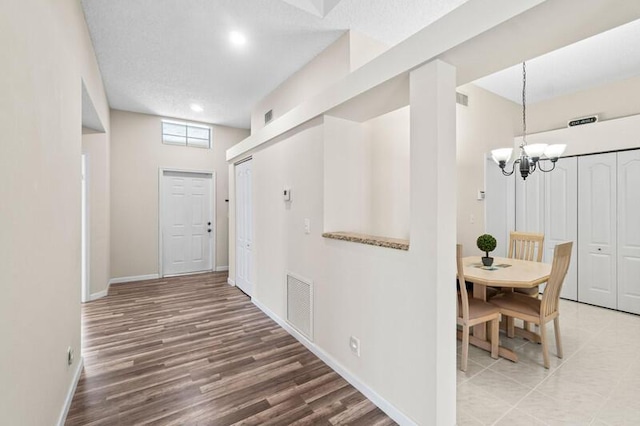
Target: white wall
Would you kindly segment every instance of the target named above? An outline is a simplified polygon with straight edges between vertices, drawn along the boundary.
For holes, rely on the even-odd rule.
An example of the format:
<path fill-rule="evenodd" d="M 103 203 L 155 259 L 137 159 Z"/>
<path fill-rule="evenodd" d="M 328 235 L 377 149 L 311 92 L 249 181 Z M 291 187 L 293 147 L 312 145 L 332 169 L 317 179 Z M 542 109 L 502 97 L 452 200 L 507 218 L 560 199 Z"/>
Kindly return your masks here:
<path fill-rule="evenodd" d="M 87 155 L 88 207 L 89 231 L 89 295 L 98 295 L 107 290 L 110 278 L 110 152 L 109 141 L 106 134 L 102 133 L 82 134 L 82 153 Z"/>
<path fill-rule="evenodd" d="M 0 107 L 0 124 L 3 134 L 0 146 L 0 200 L 0 221 L 3 227 L 0 233 L 0 335 L 2 339 L 0 354 L 0 416 L 2 424 L 28 426 L 57 424 L 80 362 L 80 314 L 81 278 L 80 266 L 81 212 L 81 106 L 83 80 L 109 137 L 109 109 L 79 0 L 26 0 L 4 2 L 0 6 Z M 67 347 L 73 347 L 76 355 L 74 364 L 67 367 Z"/>
<path fill-rule="evenodd" d="M 477 255 L 476 238 L 485 232 L 485 201 L 477 200 L 477 190 L 484 190 L 486 154 L 493 149 L 512 146 L 514 136 L 521 132 L 520 119 L 521 107 L 514 103 L 476 86 L 470 84 L 458 88 L 458 91 L 469 96 L 469 106 L 457 105 L 457 176 L 458 180 L 457 195 L 457 228 L 458 242 L 463 245 L 465 255 Z"/>
<path fill-rule="evenodd" d="M 161 117 L 113 110 L 111 116 L 111 278 L 118 278 L 158 274 L 158 172 L 160 168 L 175 168 L 183 170 L 214 170 L 216 174 L 216 256 L 215 263 L 217 267 L 228 266 L 228 206 L 224 199 L 229 199 L 227 167 L 224 154 L 227 149 L 248 135 L 247 130 L 213 125 L 212 136 L 213 150 L 167 145 L 161 143 Z"/>

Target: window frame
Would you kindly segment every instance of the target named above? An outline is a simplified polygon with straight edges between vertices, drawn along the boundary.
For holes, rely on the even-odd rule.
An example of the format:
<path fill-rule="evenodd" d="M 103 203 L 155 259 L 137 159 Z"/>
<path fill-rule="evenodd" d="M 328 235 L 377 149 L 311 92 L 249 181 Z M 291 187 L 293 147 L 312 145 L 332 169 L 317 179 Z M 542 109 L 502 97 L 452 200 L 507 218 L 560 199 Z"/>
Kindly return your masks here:
<path fill-rule="evenodd" d="M 204 124 L 197 124 L 184 121 L 161 119 L 161 140 L 162 144 L 169 145 L 205 149 L 212 149 L 212 127 Z M 184 135 L 166 132 L 165 131 L 165 124 L 167 124 L 184 127 Z M 195 137 L 189 135 L 189 129 L 206 130 L 208 134 L 208 138 Z M 183 138 L 183 141 L 171 141 L 166 139 L 165 136 L 170 136 L 176 138 Z M 206 146 L 203 144 L 194 144 L 193 141 L 206 142 Z"/>

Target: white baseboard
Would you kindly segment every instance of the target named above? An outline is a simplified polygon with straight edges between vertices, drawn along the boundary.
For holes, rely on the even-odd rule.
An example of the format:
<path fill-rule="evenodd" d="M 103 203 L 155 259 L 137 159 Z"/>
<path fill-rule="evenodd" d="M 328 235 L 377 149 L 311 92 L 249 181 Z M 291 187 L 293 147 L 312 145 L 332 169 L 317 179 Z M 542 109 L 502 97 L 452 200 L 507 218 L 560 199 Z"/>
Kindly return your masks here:
<path fill-rule="evenodd" d="M 301 343 L 315 355 L 364 395 L 391 418 L 400 425 L 413 426 L 418 425 L 407 416 L 365 384 L 352 374 L 344 367 L 329 355 L 294 329 L 284 320 L 254 298 L 252 298 L 252 302 L 262 311 Z"/>
<path fill-rule="evenodd" d="M 109 288 L 108 286 L 105 290 L 94 293 L 89 296 L 88 301 L 92 301 L 105 297 L 108 293 Z M 109 284 L 110 286 L 110 281 Z"/>
<path fill-rule="evenodd" d="M 218 272 L 222 272 L 227 271 L 229 270 L 229 266 L 228 265 L 226 266 L 222 266 L 216 267 L 215 271 Z"/>
<path fill-rule="evenodd" d="M 230 285 L 235 286 L 235 281 L 230 277 L 227 278 L 227 283 Z"/>
<path fill-rule="evenodd" d="M 64 426 L 75 392 L 78 383 L 80 378 L 83 367 L 84 361 L 81 356 L 75 371 L 72 383 L 67 393 L 62 411 L 58 420 L 57 425 L 60 426 Z"/>
<path fill-rule="evenodd" d="M 109 283 L 110 284 L 124 283 L 138 281 L 150 280 L 159 278 L 159 274 L 146 274 L 148 275 L 144 275 L 124 277 L 112 278 Z"/>

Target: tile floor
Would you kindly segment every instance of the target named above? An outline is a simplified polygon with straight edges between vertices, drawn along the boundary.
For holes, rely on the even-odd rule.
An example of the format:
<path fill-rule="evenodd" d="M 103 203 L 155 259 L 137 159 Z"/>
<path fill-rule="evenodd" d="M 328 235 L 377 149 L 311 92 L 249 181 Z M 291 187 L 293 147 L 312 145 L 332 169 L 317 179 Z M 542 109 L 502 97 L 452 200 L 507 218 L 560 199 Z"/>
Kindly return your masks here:
<path fill-rule="evenodd" d="M 504 359 L 494 360 L 484 351 L 470 346 L 467 372 L 457 371 L 457 402 L 458 426 L 477 425 L 590 425 L 599 426 L 640 425 L 640 316 L 628 314 L 583 304 L 561 300 L 560 317 L 564 359 L 557 359 L 552 321 L 549 325 L 551 369 L 543 368 L 541 346 L 519 338 L 510 339 L 501 333 L 501 344 L 514 349 L 520 358 L 516 364 Z M 458 342 L 458 366 L 460 359 L 460 342 Z"/>

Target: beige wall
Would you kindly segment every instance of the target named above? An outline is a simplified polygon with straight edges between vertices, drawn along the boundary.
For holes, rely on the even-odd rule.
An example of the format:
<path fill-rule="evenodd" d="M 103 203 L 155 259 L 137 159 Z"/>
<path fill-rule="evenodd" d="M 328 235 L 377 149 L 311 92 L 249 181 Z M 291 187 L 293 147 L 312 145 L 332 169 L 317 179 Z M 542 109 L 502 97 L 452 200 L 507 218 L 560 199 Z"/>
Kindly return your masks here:
<path fill-rule="evenodd" d="M 463 244 L 465 255 L 477 254 L 478 250 L 475 243 L 478 236 L 485 232 L 485 202 L 477 199 L 477 190 L 484 190 L 485 162 L 486 154 L 493 149 L 512 146 L 515 135 L 521 133 L 519 122 L 521 107 L 514 103 L 476 86 L 470 84 L 458 88 L 458 91 L 469 96 L 469 106 L 457 105 L 457 175 L 458 179 L 457 198 L 458 205 L 457 212 L 457 228 L 458 242 Z"/>
<path fill-rule="evenodd" d="M 0 237 L 0 335 L 2 339 L 0 354 L 0 422 L 9 425 L 52 425 L 58 422 L 80 360 L 80 285 L 81 117 L 82 82 L 83 79 L 101 120 L 107 127 L 108 136 L 109 110 L 80 3 L 76 0 L 25 0 L 4 2 L 0 7 L 0 120 L 3 136 L 0 145 L 0 200 L 0 223 L 4 224 Z M 73 365 L 67 366 L 67 347 L 72 347 L 76 355 Z"/>
<path fill-rule="evenodd" d="M 600 121 L 604 121 L 636 114 L 640 114 L 640 103 L 636 95 L 640 92 L 640 76 L 604 85 L 588 90 L 529 105 L 527 105 L 527 123 L 528 133 L 533 133 L 563 128 L 567 128 L 567 122 L 573 119 L 598 113 Z M 522 134 L 521 128 L 517 134 Z"/>
<path fill-rule="evenodd" d="M 133 277 L 158 274 L 158 188 L 159 168 L 172 168 L 184 170 L 212 170 L 216 172 L 216 224 L 217 236 L 215 266 L 220 267 L 228 266 L 228 206 L 225 201 L 228 197 L 228 182 L 227 165 L 224 154 L 229 147 L 248 136 L 248 130 L 217 126 L 212 126 L 213 149 L 208 150 L 195 148 L 166 145 L 161 142 L 161 117 L 113 110 L 111 114 L 111 278 Z"/>
<path fill-rule="evenodd" d="M 107 290 L 110 278 L 110 154 L 109 143 L 106 133 L 92 133 L 82 135 L 82 153 L 87 156 L 88 207 L 89 229 L 88 235 L 89 241 L 89 295 L 100 296 Z"/>
<path fill-rule="evenodd" d="M 324 232 L 345 231 L 387 237 L 409 239 L 409 106 L 361 123 L 330 116 L 324 116 L 324 159 L 326 172 L 324 176 Z"/>
<path fill-rule="evenodd" d="M 347 32 L 298 71 L 281 84 L 258 103 L 252 110 L 251 125 L 251 132 L 255 133 L 264 127 L 264 115 L 268 110 L 273 110 L 273 120 L 283 115 L 304 101 L 323 91 L 328 87 L 345 77 L 349 73 L 365 64 L 386 50 L 387 46 L 360 33 L 352 31 Z"/>
<path fill-rule="evenodd" d="M 329 198 L 342 201 L 326 186 L 341 180 L 332 178 L 351 167 L 352 156 L 362 155 L 362 147 L 355 144 L 364 133 L 362 124 L 327 116 L 314 119 L 278 138 L 265 148 L 253 153 L 254 265 L 253 301 L 280 318 L 285 318 L 285 275 L 287 271 L 312 280 L 314 284 L 314 345 L 358 381 L 372 390 L 403 415 L 419 424 L 453 424 L 455 397 L 455 335 L 443 331 L 454 329 L 455 291 L 447 284 L 454 279 L 455 212 L 455 178 L 442 179 L 455 167 L 454 107 L 451 96 L 423 97 L 424 93 L 453 93 L 454 79 L 451 69 L 441 64 L 429 64 L 417 78 L 416 98 L 420 100 L 416 108 L 400 110 L 383 119 L 408 123 L 407 112 L 415 114 L 410 137 L 417 142 L 411 145 L 410 189 L 411 199 L 411 250 L 403 251 L 325 239 L 321 236 Z M 361 358 L 352 355 L 348 343 L 351 335 L 361 339 Z M 292 203 L 284 203 L 280 194 L 284 186 L 292 187 Z M 310 219 L 311 234 L 304 233 L 304 219 Z M 356 192 L 358 182 L 342 182 Z M 342 205 L 343 215 L 351 215 L 350 206 Z M 395 143 L 382 133 L 380 138 L 389 143 Z M 399 131 L 398 135 L 409 134 L 409 128 Z M 380 122 L 373 125 L 374 130 L 385 126 Z M 358 163 L 362 171 L 366 171 L 366 165 Z M 437 166 L 431 168 L 434 158 Z"/>
<path fill-rule="evenodd" d="M 370 169 L 371 189 L 371 202 L 370 206 L 371 218 L 370 234 L 405 239 L 409 239 L 410 209 L 410 141 L 409 134 L 410 124 L 409 119 L 411 107 L 407 107 L 391 112 L 370 120 L 364 123 L 366 141 L 371 147 L 371 165 Z"/>

